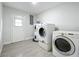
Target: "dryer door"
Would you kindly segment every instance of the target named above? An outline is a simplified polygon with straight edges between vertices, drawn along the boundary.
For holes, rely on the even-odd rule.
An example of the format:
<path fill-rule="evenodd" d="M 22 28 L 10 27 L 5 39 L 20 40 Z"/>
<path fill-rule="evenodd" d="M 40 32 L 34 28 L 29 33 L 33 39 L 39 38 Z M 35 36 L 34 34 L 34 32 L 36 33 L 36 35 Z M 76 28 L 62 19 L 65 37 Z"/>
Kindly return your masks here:
<path fill-rule="evenodd" d="M 75 46 L 71 39 L 68 38 L 64 36 L 58 35 L 60 36 L 58 36 L 55 38 L 54 45 L 57 51 L 62 54 L 64 55 L 68 55 L 68 56 L 73 54 L 75 51 Z"/>
<path fill-rule="evenodd" d="M 42 26 L 39 30 L 39 34 L 41 37 L 45 37 L 46 33 L 45 34 L 45 30 Z"/>

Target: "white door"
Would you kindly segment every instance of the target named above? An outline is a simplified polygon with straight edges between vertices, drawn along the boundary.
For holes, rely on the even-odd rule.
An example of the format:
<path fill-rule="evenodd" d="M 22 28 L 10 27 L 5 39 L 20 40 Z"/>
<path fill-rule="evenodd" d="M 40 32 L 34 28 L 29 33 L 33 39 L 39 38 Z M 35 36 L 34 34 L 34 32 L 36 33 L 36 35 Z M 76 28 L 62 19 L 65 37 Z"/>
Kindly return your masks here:
<path fill-rule="evenodd" d="M 2 45 L 2 6 L 0 2 L 0 54 L 1 56 L 2 47 L 3 43 Z"/>
<path fill-rule="evenodd" d="M 25 21 L 25 18 L 23 17 L 14 17 L 13 22 L 13 42 L 21 41 L 25 39 L 25 23 L 24 25 Z"/>

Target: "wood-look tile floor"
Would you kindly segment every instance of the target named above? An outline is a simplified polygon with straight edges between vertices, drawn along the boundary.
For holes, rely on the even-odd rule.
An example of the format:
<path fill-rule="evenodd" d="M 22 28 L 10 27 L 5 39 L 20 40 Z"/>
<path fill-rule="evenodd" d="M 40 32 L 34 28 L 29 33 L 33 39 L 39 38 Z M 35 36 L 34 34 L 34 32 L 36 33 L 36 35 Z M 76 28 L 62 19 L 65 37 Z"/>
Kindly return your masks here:
<path fill-rule="evenodd" d="M 52 52 L 48 52 L 40 47 L 38 43 L 34 42 L 31 40 L 25 40 L 27 41 L 23 41 L 10 44 L 6 45 L 3 46 L 3 51 L 2 49 L 1 57 L 53 57 Z"/>

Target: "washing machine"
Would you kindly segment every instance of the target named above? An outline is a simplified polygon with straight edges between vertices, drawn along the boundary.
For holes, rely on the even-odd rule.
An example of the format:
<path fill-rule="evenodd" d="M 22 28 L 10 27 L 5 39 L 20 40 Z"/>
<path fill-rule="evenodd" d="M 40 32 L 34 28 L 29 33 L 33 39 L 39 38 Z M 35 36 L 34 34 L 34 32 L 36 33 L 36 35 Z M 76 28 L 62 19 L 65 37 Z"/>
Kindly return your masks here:
<path fill-rule="evenodd" d="M 52 51 L 53 49 L 52 53 L 54 56 L 61 57 L 76 57 L 77 56 L 78 58 L 79 54 L 79 32 L 71 31 L 72 32 L 68 31 L 55 31 L 53 32 L 52 41 Z"/>
<path fill-rule="evenodd" d="M 38 42 L 37 36 L 37 32 L 34 32 L 34 37 L 33 41 L 36 42 Z"/>
<path fill-rule="evenodd" d="M 53 24 L 41 24 L 43 25 L 39 26 L 38 30 L 38 34 L 39 44 L 40 47 L 48 51 L 51 51 L 52 49 L 52 31 L 56 30 L 55 29 L 55 25 Z"/>
<path fill-rule="evenodd" d="M 37 37 L 37 31 L 40 25 L 41 27 L 41 24 L 39 23 L 35 23 L 34 26 L 34 37 L 33 41 L 36 42 L 38 42 L 39 41 Z"/>

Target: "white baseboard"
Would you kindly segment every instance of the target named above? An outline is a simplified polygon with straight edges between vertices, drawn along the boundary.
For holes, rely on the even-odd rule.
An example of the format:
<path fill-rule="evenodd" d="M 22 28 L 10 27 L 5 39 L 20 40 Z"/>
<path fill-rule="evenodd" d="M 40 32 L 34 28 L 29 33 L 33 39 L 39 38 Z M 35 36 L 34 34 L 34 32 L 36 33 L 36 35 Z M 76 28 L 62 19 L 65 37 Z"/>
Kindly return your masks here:
<path fill-rule="evenodd" d="M 4 42 L 3 45 L 5 45 L 17 42 L 22 41 L 23 41 L 23 40 L 19 40 L 17 41 L 11 42 L 13 41 L 8 42 Z M 32 35 L 31 37 L 26 37 L 24 40 L 25 40 L 33 39 Z"/>

